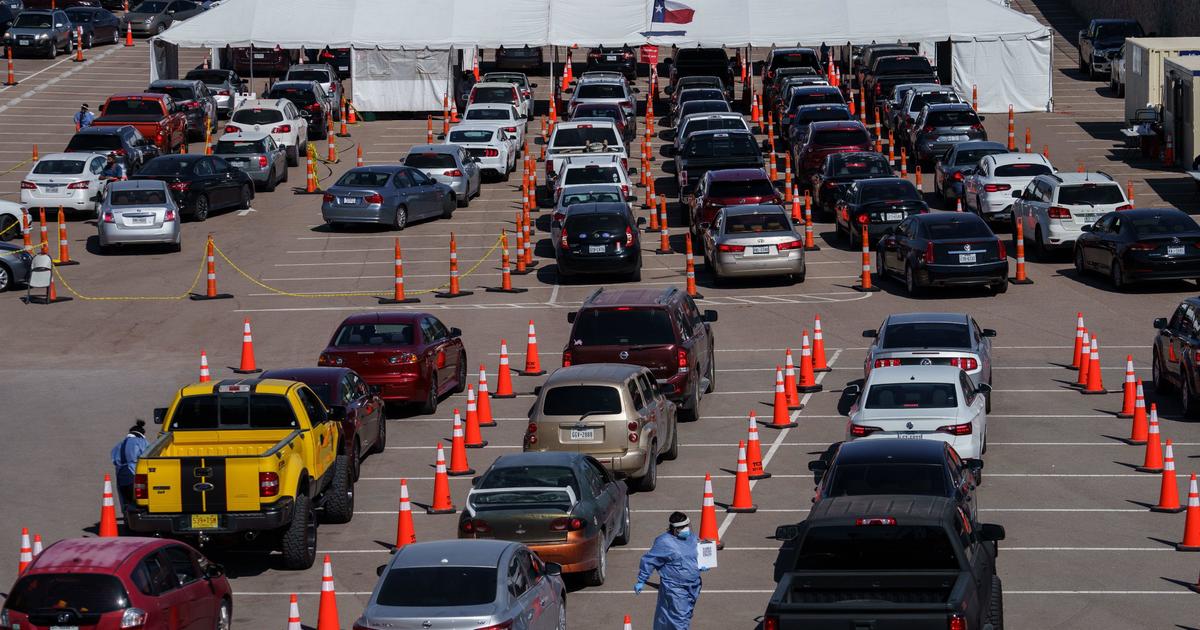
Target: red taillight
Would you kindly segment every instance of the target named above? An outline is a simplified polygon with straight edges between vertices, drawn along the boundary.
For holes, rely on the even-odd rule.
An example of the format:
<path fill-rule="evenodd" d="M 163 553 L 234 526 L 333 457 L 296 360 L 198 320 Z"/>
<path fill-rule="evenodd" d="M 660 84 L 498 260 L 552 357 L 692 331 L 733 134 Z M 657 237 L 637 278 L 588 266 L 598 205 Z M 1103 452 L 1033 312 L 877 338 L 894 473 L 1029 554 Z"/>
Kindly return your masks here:
<path fill-rule="evenodd" d="M 640 427 L 638 421 L 627 421 L 627 427 L 629 431 L 637 431 Z"/>
<path fill-rule="evenodd" d="M 552 222 L 559 223 L 561 224 L 565 219 L 565 213 L 561 212 L 555 212 L 552 216 Z"/>
<path fill-rule="evenodd" d="M 626 59 L 632 59 L 634 54 L 630 51 L 625 51 L 623 54 L 623 58 Z"/>
<path fill-rule="evenodd" d="M 237 127 L 233 125 L 227 125 L 224 130 L 227 133 L 236 133 L 240 131 L 240 128 Z"/>
<path fill-rule="evenodd" d="M 484 148 L 483 153 L 484 157 L 498 157 L 499 153 L 498 149 L 490 148 Z"/>
<path fill-rule="evenodd" d="M 1135 243 L 1129 246 L 1129 250 L 1136 251 L 1147 252 L 1156 250 L 1159 246 L 1155 243 L 1146 243 L 1138 242 L 1140 243 Z"/>
<path fill-rule="evenodd" d="M 930 134 L 934 132 L 935 128 L 931 125 L 927 125 L 921 129 L 921 133 Z"/>
<path fill-rule="evenodd" d="M 570 367 L 572 364 L 572 354 L 570 350 L 564 350 L 562 356 L 562 367 Z"/>
<path fill-rule="evenodd" d="M 783 242 L 776 245 L 778 251 L 786 251 L 796 249 L 801 249 L 803 246 L 803 242 L 798 240 L 793 240 L 791 241 Z"/>
<path fill-rule="evenodd" d="M 217 95 L 222 96 L 231 96 L 231 91 L 226 89 L 222 89 L 217 91 Z"/>
<path fill-rule="evenodd" d="M 492 528 L 489 523 L 481 519 L 470 519 L 462 522 L 460 528 L 463 533 L 470 534 L 487 534 L 492 532 Z"/>
<path fill-rule="evenodd" d="M 333 203 L 335 199 L 333 195 L 329 193 L 325 193 L 322 199 L 324 203 Z"/>
<path fill-rule="evenodd" d="M 977 369 L 979 365 L 977 359 L 970 357 L 956 358 L 958 357 L 950 359 L 950 365 L 961 368 L 966 371 L 971 371 Z"/>
<path fill-rule="evenodd" d="M 900 359 L 893 358 L 889 359 L 876 359 L 873 364 L 875 368 L 890 367 L 897 367 L 901 365 Z"/>
<path fill-rule="evenodd" d="M 880 96 L 882 94 L 882 90 L 881 85 L 877 84 L 876 83 L 875 88 L 874 92 L 876 96 Z"/>
<path fill-rule="evenodd" d="M 24 190 L 36 190 L 38 187 L 36 183 L 27 180 L 23 180 L 20 184 L 20 188 Z"/>
<path fill-rule="evenodd" d="M 164 221 L 176 221 L 176 214 L 174 210 L 168 209 L 164 215 Z"/>
<path fill-rule="evenodd" d="M 632 247 L 634 244 L 634 234 L 631 228 L 627 226 L 625 233 L 626 236 L 625 241 L 625 247 Z"/>
<path fill-rule="evenodd" d="M 81 181 L 79 182 L 75 182 L 68 185 L 67 189 L 77 190 L 82 189 L 89 189 L 89 181 Z"/>
<path fill-rule="evenodd" d="M 688 372 L 688 354 L 686 350 L 682 349 L 677 349 L 677 366 L 679 372 Z"/>
<path fill-rule="evenodd" d="M 258 159 L 258 164 L 260 168 L 263 168 L 267 167 L 268 163 L 268 159 L 264 156 L 259 156 Z"/>
<path fill-rule="evenodd" d="M 113 212 L 104 212 L 102 219 L 104 223 L 115 223 L 115 218 Z"/>
<path fill-rule="evenodd" d="M 516 126 L 511 126 L 503 128 L 505 131 L 511 133 L 517 133 L 518 129 Z"/>
<path fill-rule="evenodd" d="M 981 125 L 983 124 L 976 123 L 971 126 L 971 130 L 974 131 L 979 132 L 983 132 L 985 128 Z"/>
<path fill-rule="evenodd" d="M 462 171 L 459 169 L 448 170 L 443 172 L 443 175 L 453 177 L 459 177 L 463 175 Z"/>
<path fill-rule="evenodd" d="M 175 182 L 169 184 L 168 187 L 170 190 L 178 192 L 186 192 L 189 188 L 189 182 Z"/>
<path fill-rule="evenodd" d="M 111 152 L 111 154 L 115 156 L 125 156 L 126 154 L 125 150 L 123 149 L 117 149 Z"/>
<path fill-rule="evenodd" d="M 896 520 L 891 517 L 878 517 L 874 518 L 858 518 L 855 522 L 856 526 L 892 526 L 896 525 Z"/>
<path fill-rule="evenodd" d="M 133 486 L 134 498 L 143 500 L 148 499 L 148 475 L 144 474 L 135 474 L 135 481 Z"/>
<path fill-rule="evenodd" d="M 567 237 L 567 233 L 565 229 L 562 229 L 560 233 L 560 244 L 562 248 L 567 249 L 569 248 L 568 238 Z"/>
<path fill-rule="evenodd" d="M 927 243 L 923 258 L 924 262 L 931 265 L 934 261 L 934 247 L 932 243 Z"/>
<path fill-rule="evenodd" d="M 332 93 L 336 91 L 336 87 L 337 87 L 335 83 L 330 83 L 328 87 L 328 92 Z"/>
<path fill-rule="evenodd" d="M 278 474 L 274 472 L 260 472 L 258 476 L 259 480 L 259 497 L 273 497 L 278 495 L 280 487 L 279 478 Z"/>
<path fill-rule="evenodd" d="M 156 133 L 155 139 L 157 144 L 161 145 L 165 142 L 165 138 L 164 134 L 160 131 L 160 132 Z"/>
<path fill-rule="evenodd" d="M 721 244 L 717 247 L 719 252 L 735 253 L 739 253 L 744 252 L 745 248 L 744 246 L 738 245 Z"/>
<path fill-rule="evenodd" d="M 550 522 L 550 527 L 551 531 L 578 531 L 584 529 L 586 523 L 583 519 L 575 517 L 559 517 Z"/>
<path fill-rule="evenodd" d="M 186 105 L 188 109 L 196 109 L 202 106 L 201 105 L 198 101 L 192 101 L 187 103 L 187 105 Z"/>
<path fill-rule="evenodd" d="M 312 111 L 319 111 L 323 108 L 320 103 L 313 103 L 304 107 L 304 109 Z"/>
<path fill-rule="evenodd" d="M 1124 204 L 1116 208 L 1116 211 L 1122 211 L 1131 210 L 1135 208 L 1131 205 L 1129 204 Z"/>
<path fill-rule="evenodd" d="M 533 435 L 537 432 L 538 428 L 538 424 L 535 422 L 530 422 L 527 426 L 527 434 Z"/>
<path fill-rule="evenodd" d="M 948 630 L 967 630 L 967 624 L 965 620 L 960 614 L 953 613 L 948 621 Z"/>
<path fill-rule="evenodd" d="M 769 615 L 763 618 L 762 626 L 762 630 L 779 630 L 779 621 L 778 617 Z"/>
<path fill-rule="evenodd" d="M 985 192 L 996 192 L 1010 190 L 1011 186 L 1008 184 L 985 184 L 984 188 Z"/>
<path fill-rule="evenodd" d="M 377 193 L 373 193 L 364 197 L 364 201 L 369 204 L 383 204 L 383 198 L 381 194 Z"/>
<path fill-rule="evenodd" d="M 479 628 L 476 630 L 510 630 L 513 626 L 513 622 L 511 620 L 500 623 Z M 965 627 L 962 629 L 965 630 Z"/>
<path fill-rule="evenodd" d="M 273 128 L 271 133 L 290 133 L 292 129 L 290 124 L 283 124 L 285 125 L 280 125 Z"/>
<path fill-rule="evenodd" d="M 1067 208 L 1052 206 L 1047 209 L 1049 219 L 1069 219 L 1073 217 Z"/>
<path fill-rule="evenodd" d="M 860 224 L 867 224 L 870 222 L 870 218 L 868 214 L 865 213 L 858 215 L 857 220 Z"/>
<path fill-rule="evenodd" d="M 627 435 L 629 443 L 637 443 L 639 440 L 639 434 L 635 432 L 631 432 Z"/>
<path fill-rule="evenodd" d="M 998 245 L 998 257 L 1000 260 L 1004 260 L 1008 259 L 1006 247 L 1004 240 L 998 239 L 997 243 Z"/>
<path fill-rule="evenodd" d="M 876 432 L 882 431 L 882 429 L 878 427 L 859 425 L 852 425 L 850 429 L 850 433 L 852 437 L 864 437 Z"/>
<path fill-rule="evenodd" d="M 961 436 L 970 435 L 973 431 L 973 425 L 970 423 L 964 423 L 962 424 L 946 425 L 938 427 L 937 432 L 947 433 L 956 436 Z"/>
<path fill-rule="evenodd" d="M 962 181 L 964 177 L 963 172 L 961 171 L 956 171 L 953 175 L 953 179 L 956 181 Z"/>
<path fill-rule="evenodd" d="M 622 196 L 626 198 L 630 197 L 629 196 L 629 189 L 628 185 L 622 184 L 621 186 L 622 192 Z"/>

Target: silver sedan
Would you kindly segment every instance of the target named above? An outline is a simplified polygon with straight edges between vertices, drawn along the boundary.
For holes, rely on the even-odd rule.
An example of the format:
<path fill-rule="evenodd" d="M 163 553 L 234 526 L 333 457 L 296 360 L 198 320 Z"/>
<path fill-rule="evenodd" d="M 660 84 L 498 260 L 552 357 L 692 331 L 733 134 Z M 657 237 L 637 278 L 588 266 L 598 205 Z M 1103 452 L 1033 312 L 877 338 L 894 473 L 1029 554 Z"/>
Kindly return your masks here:
<path fill-rule="evenodd" d="M 181 248 L 180 212 L 164 181 L 144 179 L 112 182 L 108 188 L 101 206 L 98 227 L 99 245 L 101 252 L 107 253 L 114 244 L 167 244 L 177 253 Z"/>
<path fill-rule="evenodd" d="M 774 204 L 728 206 L 719 211 L 711 225 L 703 226 L 703 250 L 705 261 L 718 283 L 729 277 L 754 277 L 789 276 L 796 282 L 804 282 L 806 271 L 803 239 L 800 233 L 794 228 L 790 218 L 782 206 Z"/>
<path fill-rule="evenodd" d="M 411 148 L 409 153 L 403 161 L 405 165 L 421 170 L 432 179 L 447 185 L 451 188 L 460 207 L 468 207 L 471 198 L 479 195 L 481 191 L 482 170 L 478 158 L 473 157 L 464 146 L 454 144 L 418 145 Z"/>
<path fill-rule="evenodd" d="M 889 315 L 877 330 L 863 330 L 863 336 L 873 340 L 864 360 L 864 376 L 876 368 L 916 365 L 950 365 L 964 369 L 975 383 L 991 385 L 992 381 L 991 339 L 996 335 L 996 330 L 981 328 L 971 315 L 960 313 L 919 312 Z M 991 393 L 987 397 L 987 410 L 990 411 Z"/>
<path fill-rule="evenodd" d="M 565 590 L 559 565 L 542 561 L 523 544 L 499 540 L 467 539 L 407 544 L 398 550 L 384 567 L 362 615 L 354 624 L 355 628 L 378 630 L 393 628 L 436 628 L 444 630 L 474 630 L 482 627 L 521 630 L 562 629 L 567 628 Z"/>
<path fill-rule="evenodd" d="M 276 143 L 270 134 L 263 132 L 244 131 L 221 135 L 213 154 L 224 159 L 233 167 L 245 172 L 260 191 L 272 192 L 280 182 L 288 181 L 288 171 L 286 151 L 284 147 Z"/>

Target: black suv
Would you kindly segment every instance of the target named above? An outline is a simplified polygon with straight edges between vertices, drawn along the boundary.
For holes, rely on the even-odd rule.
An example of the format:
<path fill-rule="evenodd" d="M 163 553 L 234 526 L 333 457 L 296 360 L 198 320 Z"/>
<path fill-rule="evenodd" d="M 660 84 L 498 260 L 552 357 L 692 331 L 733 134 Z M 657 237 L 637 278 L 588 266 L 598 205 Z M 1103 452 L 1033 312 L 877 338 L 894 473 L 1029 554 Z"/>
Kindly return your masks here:
<path fill-rule="evenodd" d="M 700 313 L 691 297 L 678 289 L 628 289 L 608 290 L 601 288 L 585 300 L 579 311 L 568 313 L 567 318 L 573 326 L 562 356 L 563 366 L 592 363 L 625 363 L 644 366 L 650 369 L 667 397 L 678 404 L 681 419 L 694 420 L 699 418 L 701 396 L 715 390 L 715 348 L 711 323 L 717 321 L 717 312 L 710 310 Z"/>
<path fill-rule="evenodd" d="M 78 152 L 83 153 L 111 154 L 126 167 L 126 175 L 132 175 L 141 169 L 142 165 L 159 155 L 161 151 L 154 142 L 145 138 L 136 128 L 129 124 L 117 127 L 90 127 L 84 128 L 74 134 L 64 151 L 68 153 Z"/>
<path fill-rule="evenodd" d="M 1191 297 L 1181 302 L 1170 319 L 1157 317 L 1152 324 L 1158 331 L 1153 343 L 1152 375 L 1155 391 L 1161 394 L 1179 391 L 1184 414 L 1188 418 L 1200 417 L 1200 402 L 1198 382 L 1200 371 L 1197 352 L 1200 348 L 1200 297 Z"/>
<path fill-rule="evenodd" d="M 554 244 L 560 282 L 578 274 L 624 274 L 633 282 L 640 281 L 642 264 L 639 226 L 645 223 L 645 217 L 635 217 L 628 203 L 620 202 L 584 203 L 571 206 L 561 224 L 559 240 Z"/>

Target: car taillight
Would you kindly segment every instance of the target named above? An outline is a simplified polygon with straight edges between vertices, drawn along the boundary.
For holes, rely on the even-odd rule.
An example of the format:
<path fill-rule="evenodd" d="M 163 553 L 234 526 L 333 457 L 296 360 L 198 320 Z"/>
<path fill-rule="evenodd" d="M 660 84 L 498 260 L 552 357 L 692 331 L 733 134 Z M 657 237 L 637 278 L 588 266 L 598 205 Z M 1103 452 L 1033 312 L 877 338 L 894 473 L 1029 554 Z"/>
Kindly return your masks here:
<path fill-rule="evenodd" d="M 328 87 L 327 91 L 331 93 L 335 92 L 337 87 L 335 83 L 330 83 Z"/>
<path fill-rule="evenodd" d="M 934 263 L 934 247 L 932 243 L 927 243 L 924 254 L 923 259 L 925 263 L 930 264 Z"/>
<path fill-rule="evenodd" d="M 570 350 L 564 350 L 562 354 L 562 367 L 570 367 L 572 364 L 572 354 Z"/>
<path fill-rule="evenodd" d="M 960 614 L 953 613 L 948 621 L 948 630 L 967 630 L 967 624 L 965 620 Z"/>
<path fill-rule="evenodd" d="M 882 431 L 882 429 L 878 427 L 861 425 L 852 425 L 850 431 L 851 437 L 864 437 L 876 432 Z"/>
<path fill-rule="evenodd" d="M 934 132 L 935 128 L 931 125 L 927 125 L 921 129 L 921 133 L 930 134 Z"/>
<path fill-rule="evenodd" d="M 762 626 L 762 630 L 779 630 L 779 621 L 778 617 L 772 615 L 768 615 L 763 618 Z"/>
<path fill-rule="evenodd" d="M 231 91 L 226 89 L 221 89 L 217 91 L 217 95 L 222 96 L 231 96 Z"/>
<path fill-rule="evenodd" d="M 505 131 L 511 133 L 517 133 L 518 129 L 516 126 L 511 126 L 503 128 Z"/>
<path fill-rule="evenodd" d="M 578 531 L 584 529 L 586 523 L 583 519 L 575 517 L 560 517 L 551 521 L 550 528 L 553 531 Z"/>
<path fill-rule="evenodd" d="M 1147 243 L 1139 242 L 1129 246 L 1129 250 L 1145 252 L 1157 250 L 1158 245 L 1154 243 Z"/>
<path fill-rule="evenodd" d="M 623 197 L 628 198 L 629 194 L 629 189 L 628 185 L 623 184 L 621 185 L 622 193 Z"/>
<path fill-rule="evenodd" d="M 678 372 L 683 373 L 688 372 L 688 354 L 686 350 L 682 349 L 677 349 L 677 362 Z"/>
<path fill-rule="evenodd" d="M 803 245 L 803 242 L 798 240 L 793 240 L 780 243 L 776 245 L 778 251 L 786 251 L 794 249 L 801 249 Z"/>
<path fill-rule="evenodd" d="M 259 480 L 259 497 L 273 497 L 278 495 L 280 487 L 279 478 L 278 474 L 274 472 L 259 472 L 258 478 Z"/>
<path fill-rule="evenodd" d="M 719 252 L 735 253 L 739 253 L 744 252 L 745 248 L 746 247 L 739 245 L 721 244 L 717 246 Z"/>
<path fill-rule="evenodd" d="M 81 181 L 79 182 L 75 182 L 68 185 L 67 189 L 77 190 L 82 189 L 88 189 L 90 183 L 87 181 Z"/>
<path fill-rule="evenodd" d="M 135 629 L 144 627 L 148 620 L 148 613 L 142 609 L 136 608 L 128 608 L 123 611 L 120 624 L 120 629 Z"/>
<path fill-rule="evenodd" d="M 148 499 L 148 475 L 144 474 L 136 474 L 133 487 L 134 499 Z"/>
<path fill-rule="evenodd" d="M 1052 206 L 1047 209 L 1048 217 L 1052 219 L 1069 219 L 1073 217 L 1067 208 Z"/>
<path fill-rule="evenodd" d="M 364 197 L 364 201 L 369 204 L 383 204 L 383 198 L 381 194 L 377 193 L 373 193 Z"/>
<path fill-rule="evenodd" d="M 998 239 L 997 243 L 998 245 L 998 258 L 1001 260 L 1005 260 L 1008 258 L 1007 253 L 1006 246 L 1004 241 Z"/>
<path fill-rule="evenodd" d="M 971 130 L 977 132 L 982 132 L 984 131 L 984 127 L 980 123 L 976 123 L 976 124 L 971 125 Z"/>
<path fill-rule="evenodd" d="M 164 134 L 160 131 L 161 132 L 156 133 L 155 137 L 156 143 L 160 145 L 164 142 L 165 138 Z"/>
<path fill-rule="evenodd" d="M 290 124 L 283 124 L 285 125 L 280 125 L 273 128 L 271 133 L 290 133 L 292 129 Z"/>
<path fill-rule="evenodd" d="M 873 364 L 874 368 L 891 367 L 897 367 L 901 365 L 900 359 L 892 358 L 888 359 L 876 359 Z"/>
<path fill-rule="evenodd" d="M 240 128 L 237 127 L 233 125 L 228 125 L 223 129 L 227 133 L 236 133 L 240 131 Z"/>
<path fill-rule="evenodd" d="M 321 111 L 322 107 L 320 103 L 311 103 L 303 108 L 310 111 Z"/>
<path fill-rule="evenodd" d="M 332 194 L 328 193 L 324 193 L 322 199 L 324 203 L 333 203 L 335 198 Z"/>
<path fill-rule="evenodd" d="M 463 533 L 470 534 L 487 534 L 492 532 L 492 528 L 489 523 L 481 519 L 470 519 L 462 522 L 460 528 Z"/>
<path fill-rule="evenodd" d="M 460 169 L 454 169 L 450 170 L 443 171 L 443 175 L 453 177 L 461 177 L 463 174 Z"/>
<path fill-rule="evenodd" d="M 263 156 L 259 156 L 257 159 L 260 168 L 264 168 L 268 166 L 268 161 L 267 157 Z"/>
<path fill-rule="evenodd" d="M 964 177 L 963 172 L 959 171 L 956 171 L 953 175 L 953 179 L 956 181 L 962 181 Z"/>
<path fill-rule="evenodd" d="M 187 109 L 196 109 L 202 106 L 201 105 L 198 101 L 191 101 L 186 104 Z"/>
<path fill-rule="evenodd" d="M 1115 209 L 1117 211 L 1123 211 L 1135 209 L 1132 205 L 1128 204 L 1125 204 L 1120 206 Z"/>
<path fill-rule="evenodd" d="M 625 51 L 623 54 L 623 58 L 626 59 L 632 59 L 634 55 L 631 51 Z"/>
<path fill-rule="evenodd" d="M 176 220 L 176 214 L 174 210 L 168 209 L 164 215 L 164 221 L 168 221 L 168 222 Z"/>
<path fill-rule="evenodd" d="M 882 90 L 881 86 L 877 83 L 875 86 L 875 88 L 874 92 L 876 96 L 878 96 L 882 94 Z"/>
<path fill-rule="evenodd" d="M 173 182 L 168 185 L 168 188 L 173 191 L 180 192 L 186 192 L 189 188 L 189 182 Z"/>
<path fill-rule="evenodd" d="M 484 148 L 483 153 L 484 157 L 498 157 L 499 153 L 498 149 L 490 148 Z"/>
<path fill-rule="evenodd" d="M 958 357 L 950 359 L 950 365 L 960 368 L 966 371 L 971 371 L 978 368 L 978 362 L 975 358 L 967 357 L 959 358 Z"/>
<path fill-rule="evenodd" d="M 1011 186 L 1008 184 L 985 184 L 984 188 L 985 192 L 996 192 L 1010 190 Z"/>
<path fill-rule="evenodd" d="M 864 225 L 869 224 L 870 218 L 868 214 L 864 212 L 857 217 L 857 222 Z"/>
<path fill-rule="evenodd" d="M 102 219 L 104 223 L 115 223 L 115 218 L 113 212 L 105 212 Z"/>
<path fill-rule="evenodd" d="M 344 359 L 340 356 L 327 353 L 321 353 L 318 361 L 318 365 L 323 366 L 335 366 L 344 364 Z"/>
<path fill-rule="evenodd" d="M 407 352 L 391 355 L 387 360 L 390 365 L 413 364 L 418 363 L 418 357 L 416 354 Z"/>
<path fill-rule="evenodd" d="M 876 517 L 872 518 L 858 518 L 855 522 L 856 526 L 892 526 L 896 525 L 896 520 L 892 517 Z"/>
<path fill-rule="evenodd" d="M 34 190 L 38 188 L 37 184 L 31 181 L 23 180 L 20 184 L 20 188 L 24 190 Z"/>
<path fill-rule="evenodd" d="M 628 441 L 631 443 L 637 443 L 639 439 L 639 434 L 635 432 L 629 432 L 628 435 Z"/>
<path fill-rule="evenodd" d="M 568 238 L 567 237 L 567 233 L 564 228 L 560 233 L 560 244 L 562 248 L 567 249 L 569 248 Z"/>
<path fill-rule="evenodd" d="M 111 154 L 115 156 L 122 157 L 126 155 L 126 153 L 124 149 L 122 147 L 111 152 Z"/>
<path fill-rule="evenodd" d="M 964 424 L 945 425 L 937 428 L 937 432 L 946 433 L 957 436 L 962 436 L 969 435 L 973 432 L 973 427 L 971 423 L 962 423 Z"/>
<path fill-rule="evenodd" d="M 634 244 L 634 234 L 631 228 L 627 226 L 625 233 L 626 236 L 625 241 L 625 247 L 632 247 Z"/>

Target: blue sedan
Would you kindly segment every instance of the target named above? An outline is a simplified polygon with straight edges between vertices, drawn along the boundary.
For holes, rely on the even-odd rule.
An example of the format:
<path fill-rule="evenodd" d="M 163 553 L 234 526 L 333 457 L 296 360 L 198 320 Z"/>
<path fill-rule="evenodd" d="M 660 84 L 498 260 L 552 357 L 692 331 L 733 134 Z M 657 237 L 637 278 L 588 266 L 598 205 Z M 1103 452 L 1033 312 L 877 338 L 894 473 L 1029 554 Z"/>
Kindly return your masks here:
<path fill-rule="evenodd" d="M 456 205 L 450 186 L 435 181 L 417 169 L 399 165 L 355 167 L 347 172 L 331 187 L 325 191 L 322 206 L 322 219 L 333 229 L 352 223 L 367 223 L 388 225 L 402 231 L 410 221 L 431 218 L 451 218 Z"/>

